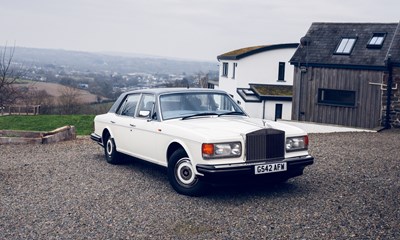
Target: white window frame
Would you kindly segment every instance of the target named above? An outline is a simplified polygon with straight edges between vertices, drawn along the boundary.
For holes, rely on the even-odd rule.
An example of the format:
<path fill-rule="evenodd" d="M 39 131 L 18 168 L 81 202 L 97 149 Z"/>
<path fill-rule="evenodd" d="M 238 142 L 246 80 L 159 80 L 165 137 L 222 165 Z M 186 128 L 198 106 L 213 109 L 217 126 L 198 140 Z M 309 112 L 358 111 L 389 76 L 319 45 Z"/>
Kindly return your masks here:
<path fill-rule="evenodd" d="M 357 38 L 353 37 L 343 37 L 341 40 L 334 53 L 336 54 L 349 55 L 350 55 L 354 47 L 357 40 Z"/>

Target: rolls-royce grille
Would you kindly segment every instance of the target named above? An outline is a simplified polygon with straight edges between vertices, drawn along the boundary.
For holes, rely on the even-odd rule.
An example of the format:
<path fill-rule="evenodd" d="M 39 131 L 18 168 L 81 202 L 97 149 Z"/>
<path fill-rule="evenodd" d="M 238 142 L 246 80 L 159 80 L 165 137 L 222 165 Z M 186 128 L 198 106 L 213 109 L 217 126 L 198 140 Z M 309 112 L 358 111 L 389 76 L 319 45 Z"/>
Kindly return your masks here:
<path fill-rule="evenodd" d="M 285 132 L 280 130 L 274 129 L 263 129 L 247 134 L 246 137 L 246 155 L 247 161 L 268 160 L 272 160 L 282 158 L 284 158 L 285 140 Z"/>

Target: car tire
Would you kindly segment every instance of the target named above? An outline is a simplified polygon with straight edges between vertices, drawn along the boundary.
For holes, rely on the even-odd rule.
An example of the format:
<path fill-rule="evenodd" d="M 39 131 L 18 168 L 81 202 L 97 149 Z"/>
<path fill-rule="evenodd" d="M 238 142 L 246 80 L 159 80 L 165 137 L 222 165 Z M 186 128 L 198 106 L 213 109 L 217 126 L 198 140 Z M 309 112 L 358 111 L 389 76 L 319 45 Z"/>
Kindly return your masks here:
<path fill-rule="evenodd" d="M 121 155 L 120 153 L 116 151 L 116 147 L 114 139 L 110 136 L 108 136 L 104 146 L 105 156 L 107 163 L 112 164 L 119 164 L 121 160 Z"/>
<path fill-rule="evenodd" d="M 186 153 L 183 149 L 179 149 L 172 154 L 169 160 L 168 165 L 168 178 L 171 185 L 175 191 L 181 194 L 191 196 L 199 196 L 203 194 L 205 189 L 205 183 L 200 180 L 195 174 L 192 164 Z"/>

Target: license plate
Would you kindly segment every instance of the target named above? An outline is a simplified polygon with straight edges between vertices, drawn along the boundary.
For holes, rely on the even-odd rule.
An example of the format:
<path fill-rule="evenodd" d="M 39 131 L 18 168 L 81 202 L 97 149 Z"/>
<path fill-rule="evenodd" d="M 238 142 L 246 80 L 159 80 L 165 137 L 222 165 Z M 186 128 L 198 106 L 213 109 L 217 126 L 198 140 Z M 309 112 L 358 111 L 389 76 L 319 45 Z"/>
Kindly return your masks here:
<path fill-rule="evenodd" d="M 263 174 L 277 172 L 287 171 L 287 163 L 285 162 L 281 163 L 275 163 L 259 165 L 255 165 L 255 174 Z"/>

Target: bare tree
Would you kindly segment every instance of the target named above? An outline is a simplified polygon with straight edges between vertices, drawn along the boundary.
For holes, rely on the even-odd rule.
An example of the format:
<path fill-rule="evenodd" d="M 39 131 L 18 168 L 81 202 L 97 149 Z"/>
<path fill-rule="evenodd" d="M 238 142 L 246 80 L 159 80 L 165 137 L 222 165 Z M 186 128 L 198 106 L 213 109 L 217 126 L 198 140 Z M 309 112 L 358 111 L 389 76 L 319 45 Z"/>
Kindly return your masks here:
<path fill-rule="evenodd" d="M 18 68 L 12 65 L 12 61 L 14 54 L 15 50 L 15 46 L 11 48 L 7 48 L 7 44 L 0 52 L 0 108 L 6 104 L 14 103 L 19 96 L 18 88 L 17 90 L 14 86 L 14 83 L 19 79 L 22 73 L 21 68 Z"/>
<path fill-rule="evenodd" d="M 38 89 L 32 87 L 30 90 L 25 92 L 21 99 L 21 103 L 27 105 L 39 105 L 40 107 L 40 113 L 44 114 L 48 114 L 52 112 L 50 111 L 55 107 L 54 98 L 54 97 L 49 94 L 46 90 L 36 90 Z"/>
<path fill-rule="evenodd" d="M 199 76 L 199 84 L 201 88 L 208 88 L 208 81 L 209 79 L 208 74 L 202 74 L 200 71 Z"/>
<path fill-rule="evenodd" d="M 60 94 L 59 98 L 58 99 L 59 105 L 61 109 L 61 114 L 74 114 L 78 112 L 80 107 L 80 103 L 79 99 L 80 93 L 78 89 L 66 86 L 64 86 L 59 90 Z"/>

